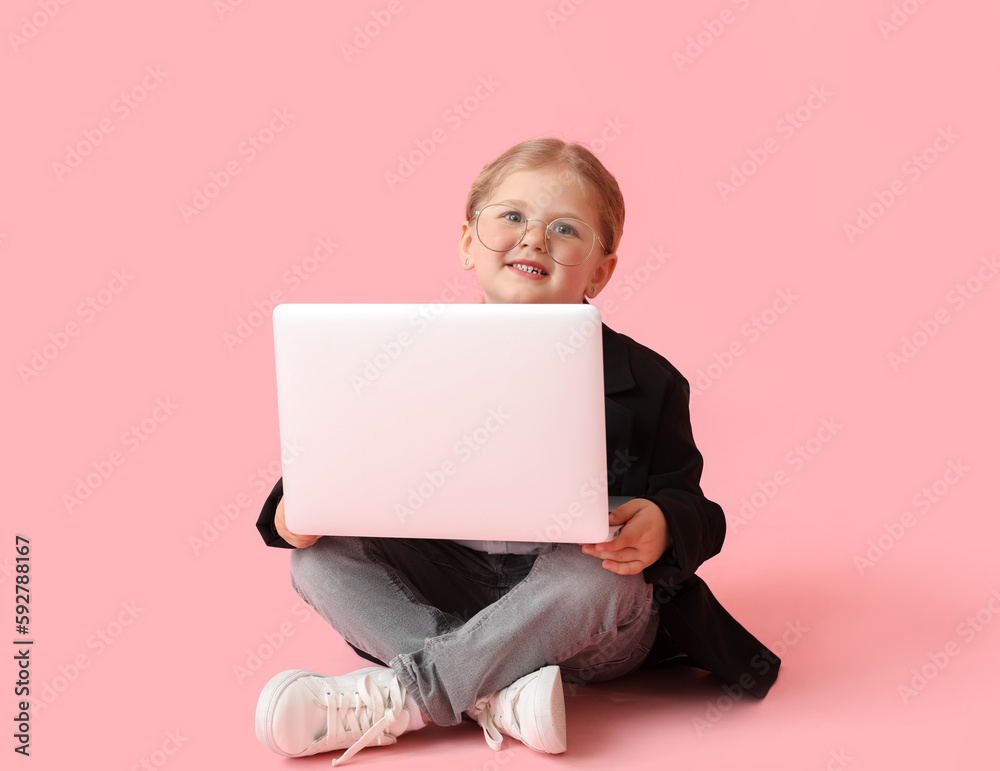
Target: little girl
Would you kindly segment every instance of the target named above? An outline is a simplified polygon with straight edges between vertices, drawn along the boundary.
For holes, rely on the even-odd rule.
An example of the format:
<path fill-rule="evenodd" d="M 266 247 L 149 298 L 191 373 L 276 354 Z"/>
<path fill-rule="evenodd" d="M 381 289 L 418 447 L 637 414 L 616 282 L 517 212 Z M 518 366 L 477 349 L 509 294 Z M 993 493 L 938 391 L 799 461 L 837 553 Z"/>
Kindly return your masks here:
<path fill-rule="evenodd" d="M 268 545 L 290 548 L 293 588 L 363 657 L 378 665 L 336 678 L 296 669 L 276 675 L 264 688 L 256 710 L 256 736 L 269 749 L 284 756 L 302 756 L 346 748 L 336 765 L 366 746 L 395 743 L 397 736 L 428 724 L 455 725 L 466 715 L 482 725 L 489 745 L 498 750 L 505 734 L 540 752 L 565 752 L 565 716 L 561 682 L 588 683 L 626 675 L 641 666 L 675 660 L 712 671 L 722 678 L 729 698 L 767 693 L 781 662 L 726 612 L 694 571 L 720 550 L 725 532 L 724 512 L 699 489 L 703 459 L 691 436 L 688 381 L 662 356 L 603 325 L 609 495 L 636 496 L 610 514 L 610 524 L 623 527 L 615 539 L 599 544 L 512 543 L 310 536 L 290 533 L 285 525 L 281 479 L 267 500 L 256 525 Z M 485 166 L 471 187 L 459 243 L 460 267 L 474 272 L 486 303 L 585 303 L 607 285 L 615 269 L 624 222 L 624 202 L 616 180 L 587 148 L 553 138 L 519 143 Z"/>

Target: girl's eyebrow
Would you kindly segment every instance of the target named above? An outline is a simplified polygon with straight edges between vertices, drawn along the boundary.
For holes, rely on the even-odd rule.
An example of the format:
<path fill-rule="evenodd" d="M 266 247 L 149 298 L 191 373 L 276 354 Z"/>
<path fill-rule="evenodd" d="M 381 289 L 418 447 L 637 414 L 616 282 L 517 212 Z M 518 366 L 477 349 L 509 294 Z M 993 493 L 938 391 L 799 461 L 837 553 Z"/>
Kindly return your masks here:
<path fill-rule="evenodd" d="M 580 215 L 573 211 L 571 211 L 564 213 L 560 213 L 551 218 L 554 220 L 566 218 L 584 221 Z M 527 202 L 520 199 L 504 199 L 496 203 L 503 204 L 508 204 L 516 206 L 523 209 L 527 207 Z"/>

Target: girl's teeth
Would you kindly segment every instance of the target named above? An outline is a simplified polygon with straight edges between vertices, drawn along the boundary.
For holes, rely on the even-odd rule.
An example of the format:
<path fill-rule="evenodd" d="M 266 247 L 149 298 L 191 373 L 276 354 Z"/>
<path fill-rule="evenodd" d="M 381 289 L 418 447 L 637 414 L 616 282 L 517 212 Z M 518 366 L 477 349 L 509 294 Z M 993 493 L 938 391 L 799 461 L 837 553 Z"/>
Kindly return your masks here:
<path fill-rule="evenodd" d="M 515 264 L 512 266 L 524 272 L 527 272 L 541 275 L 544 273 L 540 270 L 532 267 L 524 266 L 519 264 Z"/>

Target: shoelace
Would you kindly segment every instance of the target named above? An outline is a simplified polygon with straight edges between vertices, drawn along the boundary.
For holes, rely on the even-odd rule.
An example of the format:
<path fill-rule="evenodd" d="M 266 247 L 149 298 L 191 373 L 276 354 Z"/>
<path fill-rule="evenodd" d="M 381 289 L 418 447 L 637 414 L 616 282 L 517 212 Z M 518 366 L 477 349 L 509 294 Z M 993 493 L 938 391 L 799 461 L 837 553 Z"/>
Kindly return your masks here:
<path fill-rule="evenodd" d="M 402 708 L 404 699 L 402 687 L 397 678 L 393 678 L 385 695 L 367 674 L 359 679 L 356 693 L 335 692 L 331 689 L 326 691 L 328 711 L 328 735 L 341 741 L 357 735 L 357 740 L 338 758 L 332 759 L 332 765 L 336 766 L 346 761 L 363 748 L 373 745 L 388 745 L 396 742 L 396 736 L 389 732 L 389 727 L 403 716 L 408 716 L 408 712 Z M 386 695 L 392 705 L 387 708 Z"/>
<path fill-rule="evenodd" d="M 496 695 L 497 709 L 491 708 L 490 703 L 492 697 L 483 701 L 481 711 L 477 719 L 484 731 L 486 741 L 490 748 L 496 751 L 501 749 L 503 738 L 501 731 L 516 738 L 520 738 L 520 727 L 514 707 L 520 693 L 529 681 L 525 680 L 504 689 Z"/>

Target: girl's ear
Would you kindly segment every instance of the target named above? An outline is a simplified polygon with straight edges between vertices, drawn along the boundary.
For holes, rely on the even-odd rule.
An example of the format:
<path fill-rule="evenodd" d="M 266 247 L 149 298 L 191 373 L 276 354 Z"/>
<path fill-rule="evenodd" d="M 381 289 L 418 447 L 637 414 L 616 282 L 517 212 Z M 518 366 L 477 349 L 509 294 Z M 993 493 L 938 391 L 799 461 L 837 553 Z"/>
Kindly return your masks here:
<path fill-rule="evenodd" d="M 612 254 L 603 255 L 598 264 L 594 266 L 587 289 L 587 295 L 590 297 L 595 297 L 611 279 L 618 260 L 617 255 L 612 253 Z M 590 287 L 594 287 L 593 293 L 590 292 Z"/>
<path fill-rule="evenodd" d="M 475 265 L 472 252 L 473 234 L 468 221 L 462 224 L 459 245 L 459 252 L 461 267 L 465 270 L 473 269 Z"/>

